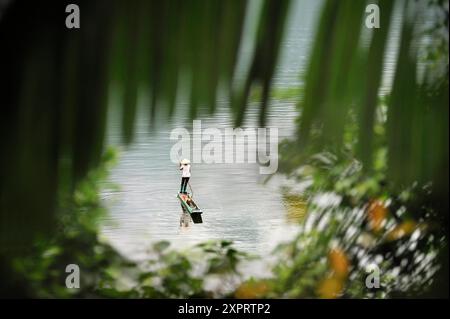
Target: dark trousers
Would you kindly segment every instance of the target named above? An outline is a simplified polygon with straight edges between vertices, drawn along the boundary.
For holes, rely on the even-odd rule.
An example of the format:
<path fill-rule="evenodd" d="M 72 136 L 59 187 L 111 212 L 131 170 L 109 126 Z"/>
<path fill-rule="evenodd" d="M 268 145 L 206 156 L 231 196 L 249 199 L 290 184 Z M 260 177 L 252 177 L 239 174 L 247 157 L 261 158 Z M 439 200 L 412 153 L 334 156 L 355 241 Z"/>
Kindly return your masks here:
<path fill-rule="evenodd" d="M 180 194 L 181 193 L 187 193 L 187 190 L 186 190 L 189 179 L 189 177 L 182 177 L 181 186 Z"/>

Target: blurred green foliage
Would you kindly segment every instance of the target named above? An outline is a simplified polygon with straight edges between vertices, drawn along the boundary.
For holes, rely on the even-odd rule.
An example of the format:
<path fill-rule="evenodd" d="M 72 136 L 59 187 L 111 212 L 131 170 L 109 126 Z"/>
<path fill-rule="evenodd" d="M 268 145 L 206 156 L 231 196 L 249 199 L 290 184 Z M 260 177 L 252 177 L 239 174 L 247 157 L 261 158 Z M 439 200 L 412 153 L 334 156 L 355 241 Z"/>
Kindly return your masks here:
<path fill-rule="evenodd" d="M 0 19 L 2 112 L 0 119 L 1 150 L 8 155 L 0 157 L 0 256 L 1 294 L 8 296 L 55 297 L 202 297 L 231 296 L 245 298 L 282 297 L 373 297 L 448 296 L 448 1 L 399 1 L 379 0 L 382 28 L 372 30 L 369 45 L 361 45 L 365 1 L 325 0 L 305 76 L 304 87 L 298 92 L 270 92 L 289 1 L 262 1 L 255 39 L 255 48 L 243 86 L 233 82 L 248 1 L 191 0 L 187 1 L 80 1 L 83 11 L 83 27 L 75 33 L 59 27 L 66 2 L 32 3 L 18 0 L 10 2 Z M 112 84 L 120 90 L 123 134 L 126 144 L 132 141 L 138 95 L 142 87 L 152 95 L 149 106 L 152 122 L 159 113 L 173 114 L 181 77 L 188 78 L 189 114 L 194 119 L 203 105 L 214 112 L 216 94 L 224 87 L 238 126 L 243 121 L 249 100 L 260 102 L 260 125 L 265 124 L 269 97 L 289 98 L 301 93 L 297 137 L 282 144 L 282 172 L 297 180 L 311 182 L 299 200 L 301 212 L 299 237 L 274 252 L 279 260 L 271 278 L 244 280 L 238 266 L 247 256 L 237 251 L 226 241 L 203 244 L 188 252 L 172 252 L 165 241 L 153 246 L 154 257 L 144 266 L 129 262 L 98 237 L 98 217 L 105 213 L 100 203 L 98 181 L 104 178 L 114 154 L 103 149 L 109 90 Z M 402 15 L 400 40 L 392 86 L 388 95 L 380 99 L 379 94 L 391 16 L 399 4 Z M 82 271 L 82 289 L 74 292 L 63 287 L 66 263 L 78 263 Z M 382 276 L 382 289 L 374 291 L 364 288 L 365 268 L 370 262 L 379 265 Z M 206 282 L 211 275 L 229 283 L 225 290 L 205 290 Z M 432 18 L 430 28 L 419 30 L 416 21 Z M 204 269 L 198 270 L 199 260 L 204 262 Z M 253 91 L 255 85 L 261 85 L 261 92 Z M 294 203 L 298 195 L 287 194 Z"/>
<path fill-rule="evenodd" d="M 401 3 L 402 21 L 401 39 L 392 89 L 380 98 L 379 94 L 390 15 L 396 2 L 380 0 L 382 28 L 373 30 L 369 47 L 356 46 L 357 37 L 345 40 L 349 30 L 356 33 L 365 26 L 359 22 L 361 17 L 349 9 L 350 1 L 330 1 L 325 3 L 305 80 L 303 98 L 299 104 L 298 136 L 279 145 L 282 156 L 280 167 L 283 172 L 298 182 L 309 182 L 300 200 L 308 202 L 306 217 L 301 220 L 302 229 L 297 240 L 287 246 L 293 264 L 280 270 L 279 274 L 290 279 L 278 290 L 289 296 L 301 297 L 310 296 L 314 288 L 315 295 L 327 298 L 338 297 L 379 297 L 448 296 L 448 35 L 448 1 L 408 2 Z M 366 267 L 372 263 L 379 266 L 382 280 L 382 288 L 374 291 L 365 287 Z M 348 273 L 345 277 L 336 276 L 331 259 L 347 265 Z M 312 269 L 320 274 L 308 276 L 309 286 L 302 276 L 295 278 L 295 274 L 307 272 Z M 424 30 L 422 21 L 431 15 L 435 17 L 430 28 Z M 330 258 L 330 254 L 338 249 L 340 258 Z M 291 277 L 298 280 L 295 286 L 291 284 Z M 322 269 L 328 262 L 328 270 Z"/>
<path fill-rule="evenodd" d="M 103 286 L 112 279 L 111 273 L 125 271 L 126 267 L 132 264 L 117 253 L 115 249 L 100 240 L 98 236 L 99 228 L 99 220 L 106 212 L 102 206 L 99 193 L 100 181 L 106 177 L 110 167 L 114 163 L 116 156 L 114 150 L 108 149 L 101 160 L 101 164 L 78 183 L 73 192 L 61 194 L 60 198 L 61 216 L 57 225 L 57 230 L 54 235 L 38 238 L 30 249 L 26 257 L 18 257 L 12 260 L 12 268 L 23 277 L 22 289 L 28 297 L 50 298 L 55 297 L 85 297 L 96 296 L 95 292 L 99 286 Z M 67 264 L 77 264 L 82 271 L 80 289 L 66 289 L 65 280 L 68 275 L 65 271 Z"/>
<path fill-rule="evenodd" d="M 327 298 L 334 297 L 400 297 L 423 296 L 430 292 L 430 287 L 434 282 L 433 278 L 444 265 L 437 255 L 444 254 L 447 247 L 446 233 L 434 204 L 430 199 L 431 192 L 430 185 L 420 185 L 415 183 L 403 189 L 394 189 L 386 184 L 386 151 L 382 148 L 377 156 L 377 169 L 370 175 L 366 174 L 361 165 L 353 157 L 345 160 L 328 153 L 317 154 L 291 177 L 299 180 L 313 179 L 303 194 L 308 202 L 306 217 L 302 220 L 299 235 L 293 242 L 283 246 L 286 262 L 276 270 L 279 274 L 275 282 L 280 284 L 278 290 L 283 296 L 298 297 L 322 296 Z M 371 263 L 376 265 L 380 268 L 381 289 L 367 289 L 364 283 L 369 272 L 365 270 Z M 334 269 L 344 267 L 348 275 L 337 278 L 333 276 Z M 339 250 L 341 255 L 331 263 L 329 255 L 335 250 Z M 325 287 L 325 291 L 315 291 L 322 283 Z M 277 279 L 286 277 L 285 284 Z M 433 294 L 446 294 L 444 290 Z"/>
<path fill-rule="evenodd" d="M 56 233 L 52 236 L 36 240 L 26 257 L 15 258 L 11 263 L 16 276 L 21 277 L 21 287 L 15 287 L 16 292 L 19 288 L 23 296 L 38 298 L 161 298 L 214 297 L 214 292 L 204 290 L 204 282 L 207 276 L 216 275 L 220 277 L 240 276 L 237 266 L 239 262 L 247 258 L 247 255 L 234 249 L 230 241 L 205 242 L 185 252 L 179 252 L 169 249 L 170 243 L 165 241 L 155 243 L 151 248 L 149 258 L 143 263 L 132 262 L 123 256 L 113 247 L 99 237 L 99 221 L 107 213 L 101 202 L 100 187 L 105 187 L 105 180 L 111 167 L 116 161 L 116 151 L 108 149 L 102 158 L 99 166 L 78 183 L 73 193 L 62 196 L 61 201 L 62 212 Z M 77 264 L 80 269 L 80 289 L 70 289 L 65 287 L 65 280 L 68 275 L 65 271 L 67 264 Z M 194 265 L 198 265 L 201 260 L 204 264 L 203 269 L 194 273 Z"/>
<path fill-rule="evenodd" d="M 101 203 L 99 188 L 116 159 L 115 151 L 109 149 L 102 158 L 102 164 L 78 183 L 73 195 L 62 197 L 64 211 L 56 235 L 36 241 L 27 257 L 16 258 L 12 263 L 14 271 L 21 276 L 24 295 L 31 297 L 48 298 L 88 297 L 103 298 L 201 298 L 222 297 L 253 298 L 302 298 L 321 297 L 328 298 L 397 297 L 416 296 L 425 292 L 440 265 L 435 257 L 442 247 L 444 235 L 438 225 L 432 225 L 432 208 L 424 209 L 425 203 L 416 203 L 427 190 L 420 190 L 415 186 L 398 192 L 397 197 L 382 187 L 377 179 L 370 181 L 363 177 L 361 166 L 355 167 L 353 162 L 335 164 L 336 159 L 326 154 L 314 158 L 309 169 L 302 170 L 298 179 L 315 175 L 317 179 L 302 196 L 309 199 L 305 214 L 300 222 L 301 227 L 298 236 L 291 242 L 279 245 L 273 254 L 276 259 L 271 278 L 245 278 L 238 265 L 255 258 L 236 250 L 230 241 L 216 241 L 206 242 L 184 251 L 171 250 L 168 241 L 157 242 L 150 248 L 148 258 L 143 262 L 131 262 L 99 238 L 98 221 L 106 212 Z M 81 270 L 81 289 L 65 289 L 66 265 L 70 263 L 78 264 Z M 381 289 L 366 289 L 364 285 L 367 274 L 365 267 L 372 262 L 380 266 L 381 278 Z M 327 200 L 325 206 L 316 198 L 331 193 L 340 197 L 339 202 Z M 212 277 L 220 281 L 220 286 L 207 289 L 207 283 Z M 378 174 L 382 177 L 386 170 L 386 159 L 382 157 Z M 416 213 L 424 214 L 421 218 Z"/>
<path fill-rule="evenodd" d="M 269 99 L 273 100 L 286 101 L 290 101 L 294 102 L 298 101 L 301 96 L 301 88 L 297 87 L 286 87 L 288 88 L 274 87 L 270 92 Z M 261 102 L 262 96 L 262 88 L 257 87 L 251 91 L 249 95 L 249 102 Z"/>
<path fill-rule="evenodd" d="M 183 95 L 188 103 L 190 117 L 195 118 L 203 107 L 214 113 L 217 93 L 223 93 L 236 106 L 231 108 L 237 120 L 243 117 L 249 90 L 242 90 L 234 80 L 244 23 L 247 18 L 248 0 L 166 0 L 137 0 L 130 2 L 119 0 L 76 1 L 82 11 L 82 28 L 74 30 L 64 28 L 65 8 L 69 1 L 48 1 L 43 3 L 15 0 L 7 3 L 0 18 L 0 43 L 2 113 L 0 120 L 0 147 L 5 155 L 0 158 L 0 254 L 7 258 L 22 254 L 37 236 L 51 233 L 58 219 L 56 213 L 59 209 L 57 195 L 61 190 L 70 191 L 90 170 L 98 165 L 104 148 L 107 115 L 110 104 L 108 100 L 110 90 L 114 90 L 119 97 L 119 111 L 122 115 L 122 133 L 125 144 L 132 142 L 136 116 L 138 97 L 145 93 L 151 98 L 148 104 L 149 123 L 174 114 L 176 99 Z M 245 88 L 261 84 L 265 92 L 261 101 L 261 122 L 264 122 L 267 101 L 290 0 L 271 1 L 265 0 L 259 3 L 261 10 L 255 17 L 258 25 L 256 34 L 250 34 L 255 46 L 254 55 L 249 62 Z"/>

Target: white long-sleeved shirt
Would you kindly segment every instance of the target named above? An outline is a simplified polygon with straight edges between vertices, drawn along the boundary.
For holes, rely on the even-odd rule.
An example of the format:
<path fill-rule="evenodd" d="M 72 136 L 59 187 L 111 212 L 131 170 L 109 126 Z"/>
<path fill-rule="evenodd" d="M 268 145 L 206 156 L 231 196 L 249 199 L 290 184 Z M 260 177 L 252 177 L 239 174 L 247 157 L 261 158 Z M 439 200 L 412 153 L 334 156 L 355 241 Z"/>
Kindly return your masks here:
<path fill-rule="evenodd" d="M 182 170 L 182 177 L 191 177 L 191 168 L 190 164 L 185 164 L 187 165 L 182 165 L 180 166 L 180 170 Z"/>

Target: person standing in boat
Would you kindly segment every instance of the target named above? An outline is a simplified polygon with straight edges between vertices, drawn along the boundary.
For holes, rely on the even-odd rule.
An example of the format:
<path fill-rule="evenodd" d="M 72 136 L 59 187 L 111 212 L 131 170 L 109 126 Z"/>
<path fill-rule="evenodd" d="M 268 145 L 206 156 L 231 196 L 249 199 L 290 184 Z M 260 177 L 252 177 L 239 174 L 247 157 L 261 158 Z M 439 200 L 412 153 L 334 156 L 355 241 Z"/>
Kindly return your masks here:
<path fill-rule="evenodd" d="M 187 185 L 191 176 L 191 168 L 190 161 L 186 159 L 183 159 L 180 163 L 180 169 L 182 172 L 181 188 L 180 193 L 185 194 L 187 194 Z"/>

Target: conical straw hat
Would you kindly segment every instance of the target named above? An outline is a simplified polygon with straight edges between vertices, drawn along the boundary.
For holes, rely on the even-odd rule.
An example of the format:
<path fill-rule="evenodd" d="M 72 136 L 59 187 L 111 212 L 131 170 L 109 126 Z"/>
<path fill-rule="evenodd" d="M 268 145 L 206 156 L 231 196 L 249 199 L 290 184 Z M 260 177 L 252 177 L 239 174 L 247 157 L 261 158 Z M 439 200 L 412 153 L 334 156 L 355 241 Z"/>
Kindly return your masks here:
<path fill-rule="evenodd" d="M 190 161 L 187 159 L 183 159 L 183 161 L 182 159 L 180 163 L 183 164 L 190 164 Z"/>

